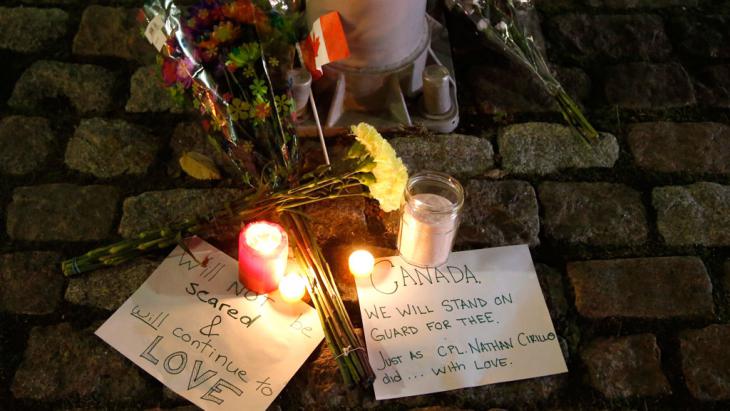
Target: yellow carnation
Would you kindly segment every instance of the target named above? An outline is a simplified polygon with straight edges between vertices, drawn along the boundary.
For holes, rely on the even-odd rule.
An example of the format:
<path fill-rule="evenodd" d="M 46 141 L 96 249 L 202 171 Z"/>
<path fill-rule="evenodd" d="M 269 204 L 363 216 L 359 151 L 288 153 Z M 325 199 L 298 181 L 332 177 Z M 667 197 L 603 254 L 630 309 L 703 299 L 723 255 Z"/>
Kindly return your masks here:
<path fill-rule="evenodd" d="M 408 179 L 407 169 L 390 144 L 379 134 L 375 128 L 365 123 L 352 126 L 351 131 L 359 142 L 364 146 L 375 165 L 371 172 L 375 180 L 365 181 L 372 197 L 378 200 L 382 210 L 387 212 L 397 210 L 400 206 L 401 199 Z"/>

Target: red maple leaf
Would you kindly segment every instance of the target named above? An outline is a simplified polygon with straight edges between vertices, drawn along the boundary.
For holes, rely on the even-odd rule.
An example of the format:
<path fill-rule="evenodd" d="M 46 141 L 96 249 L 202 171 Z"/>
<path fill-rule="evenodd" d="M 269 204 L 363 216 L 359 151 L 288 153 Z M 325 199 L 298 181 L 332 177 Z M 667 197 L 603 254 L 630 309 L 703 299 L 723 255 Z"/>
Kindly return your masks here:
<path fill-rule="evenodd" d="M 321 76 L 321 72 L 317 69 L 316 64 L 316 57 L 318 54 L 320 46 L 320 38 L 313 34 L 309 34 L 303 42 L 302 51 L 305 65 L 315 80 Z"/>
<path fill-rule="evenodd" d="M 320 45 L 320 38 L 315 35 L 313 32 L 308 38 L 307 40 L 309 44 L 313 54 L 313 58 L 317 58 Z"/>

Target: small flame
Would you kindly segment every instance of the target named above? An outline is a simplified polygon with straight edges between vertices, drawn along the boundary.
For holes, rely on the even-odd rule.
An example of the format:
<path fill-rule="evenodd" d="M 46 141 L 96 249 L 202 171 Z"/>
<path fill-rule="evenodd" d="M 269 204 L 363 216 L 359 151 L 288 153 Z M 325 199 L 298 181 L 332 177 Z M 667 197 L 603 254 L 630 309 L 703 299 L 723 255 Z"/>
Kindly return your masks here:
<path fill-rule="evenodd" d="M 247 245 L 261 254 L 266 255 L 272 255 L 280 245 L 282 241 L 282 234 L 278 226 L 267 222 L 257 222 L 248 226 L 245 233 L 245 239 Z"/>
<path fill-rule="evenodd" d="M 291 273 L 283 276 L 279 284 L 279 291 L 283 299 L 288 302 L 295 302 L 300 300 L 304 296 L 306 288 L 305 279 L 300 275 L 295 273 Z"/>
<path fill-rule="evenodd" d="M 353 275 L 357 277 L 363 277 L 367 276 L 371 274 L 374 268 L 374 259 L 373 255 L 369 252 L 365 250 L 357 250 L 351 254 L 348 261 L 350 270 Z"/>

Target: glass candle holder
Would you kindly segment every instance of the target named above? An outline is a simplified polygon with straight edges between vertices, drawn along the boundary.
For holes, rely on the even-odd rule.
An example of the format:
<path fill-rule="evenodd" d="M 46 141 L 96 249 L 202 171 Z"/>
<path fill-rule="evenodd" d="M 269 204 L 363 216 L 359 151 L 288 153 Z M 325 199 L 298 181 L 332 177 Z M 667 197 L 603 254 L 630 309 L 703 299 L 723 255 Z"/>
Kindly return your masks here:
<path fill-rule="evenodd" d="M 398 246 L 399 252 L 403 259 L 410 264 L 424 267 L 429 266 L 438 266 L 444 264 L 447 260 L 455 239 L 460 220 L 460 215 L 464 200 L 464 192 L 462 186 L 455 178 L 440 172 L 427 171 L 414 174 L 407 183 L 401 208 L 401 214 L 398 238 Z"/>

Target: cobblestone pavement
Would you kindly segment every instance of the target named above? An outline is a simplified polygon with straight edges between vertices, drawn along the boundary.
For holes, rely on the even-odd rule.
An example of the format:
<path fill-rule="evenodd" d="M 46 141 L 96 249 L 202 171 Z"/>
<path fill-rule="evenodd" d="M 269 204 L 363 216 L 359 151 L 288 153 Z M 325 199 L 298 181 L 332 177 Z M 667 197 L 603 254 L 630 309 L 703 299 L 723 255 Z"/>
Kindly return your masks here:
<path fill-rule="evenodd" d="M 601 144 L 589 151 L 570 135 L 550 101 L 526 75 L 457 27 L 452 30 L 463 118 L 458 133 L 446 136 L 394 135 L 393 143 L 412 171 L 426 168 L 446 171 L 462 178 L 468 197 L 458 248 L 529 243 L 546 299 L 568 361 L 568 374 L 376 403 L 371 392 L 344 389 L 329 350 L 317 349 L 274 404 L 271 409 L 339 409 L 347 407 L 436 410 L 483 409 L 730 409 L 730 96 L 730 3 L 726 0 L 537 0 L 538 13 L 527 19 L 567 89 L 575 95 L 602 134 Z M 182 176 L 175 160 L 181 152 L 197 147 L 199 130 L 159 86 L 154 50 L 142 39 L 134 15 L 138 1 L 111 0 L 92 5 L 76 0 L 11 0 L 0 9 L 0 280 L 0 409 L 195 409 L 94 336 L 92 331 L 136 289 L 161 259 L 162 254 L 68 280 L 59 272 L 59 260 L 165 221 L 196 214 L 240 193 L 224 181 L 211 186 Z M 310 209 L 354 320 L 360 325 L 356 293 L 344 261 L 352 242 L 367 242 L 382 256 L 392 252 L 398 216 L 380 214 L 372 204 L 351 200 L 324 204 Z"/>

